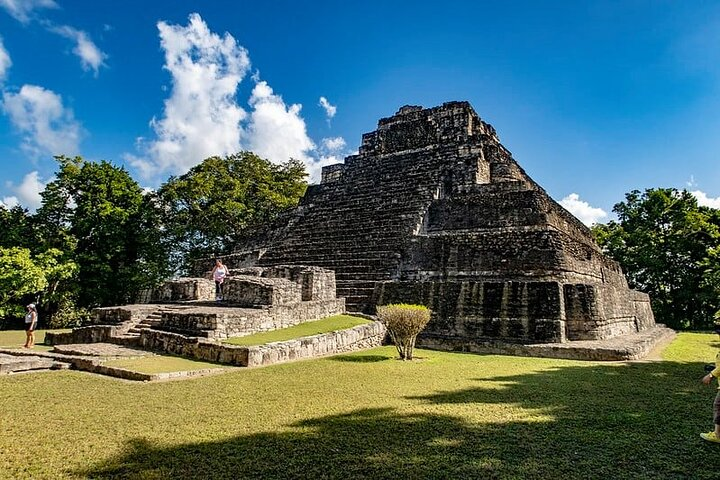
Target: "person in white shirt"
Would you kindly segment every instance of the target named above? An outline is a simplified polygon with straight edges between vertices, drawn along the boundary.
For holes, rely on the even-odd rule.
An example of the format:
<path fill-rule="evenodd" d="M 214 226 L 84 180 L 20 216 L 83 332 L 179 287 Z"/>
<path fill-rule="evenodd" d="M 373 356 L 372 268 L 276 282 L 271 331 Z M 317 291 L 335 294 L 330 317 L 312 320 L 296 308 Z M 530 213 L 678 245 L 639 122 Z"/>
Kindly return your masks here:
<path fill-rule="evenodd" d="M 37 326 L 37 319 L 38 321 L 36 306 L 32 303 L 27 306 L 27 313 L 25 316 L 25 320 L 26 342 L 23 348 L 33 348 L 35 343 L 35 339 L 34 332 Z"/>
<path fill-rule="evenodd" d="M 216 290 L 216 301 L 220 301 L 223 300 L 223 286 L 225 278 L 229 273 L 228 268 L 223 264 L 221 259 L 216 259 L 216 264 L 212 271 L 212 275 L 215 282 Z"/>

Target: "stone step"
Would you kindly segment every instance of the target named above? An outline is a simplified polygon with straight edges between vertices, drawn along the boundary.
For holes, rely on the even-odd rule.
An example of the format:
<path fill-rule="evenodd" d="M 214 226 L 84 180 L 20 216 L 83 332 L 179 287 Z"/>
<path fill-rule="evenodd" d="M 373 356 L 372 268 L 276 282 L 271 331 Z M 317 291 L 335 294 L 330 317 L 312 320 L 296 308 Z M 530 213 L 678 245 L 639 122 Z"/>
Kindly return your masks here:
<path fill-rule="evenodd" d="M 44 369 L 50 369 L 54 367 L 56 362 L 52 358 L 29 356 L 24 355 L 20 356 L 0 354 L 0 374 L 5 374 Z"/>
<path fill-rule="evenodd" d="M 140 334 L 135 334 L 127 333 L 129 334 L 121 335 L 116 337 L 112 337 L 109 339 L 109 343 L 112 343 L 125 346 L 132 347 L 140 347 Z"/>

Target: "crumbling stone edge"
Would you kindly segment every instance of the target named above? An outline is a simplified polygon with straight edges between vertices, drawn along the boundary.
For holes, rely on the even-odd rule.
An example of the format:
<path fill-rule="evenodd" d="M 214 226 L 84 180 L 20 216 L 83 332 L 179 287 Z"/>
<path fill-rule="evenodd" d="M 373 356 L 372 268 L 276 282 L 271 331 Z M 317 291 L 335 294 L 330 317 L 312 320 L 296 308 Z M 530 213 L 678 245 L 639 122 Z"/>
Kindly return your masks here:
<path fill-rule="evenodd" d="M 672 339 L 676 335 L 675 331 L 660 324 L 638 333 L 612 339 L 595 341 L 575 341 L 559 343 L 531 344 L 516 344 L 493 341 L 471 341 L 450 337 L 444 337 L 436 335 L 418 337 L 417 347 L 446 351 L 463 352 L 481 354 L 494 354 L 520 356 L 592 361 L 628 361 L 644 359 L 659 343 Z"/>
<path fill-rule="evenodd" d="M 255 346 L 237 346 L 174 333 L 150 329 L 142 330 L 139 346 L 145 349 L 193 358 L 200 360 L 245 367 L 263 366 L 297 360 L 351 352 L 381 346 L 386 334 L 385 325 L 378 321 L 346 329 L 280 342 L 276 342 Z"/>

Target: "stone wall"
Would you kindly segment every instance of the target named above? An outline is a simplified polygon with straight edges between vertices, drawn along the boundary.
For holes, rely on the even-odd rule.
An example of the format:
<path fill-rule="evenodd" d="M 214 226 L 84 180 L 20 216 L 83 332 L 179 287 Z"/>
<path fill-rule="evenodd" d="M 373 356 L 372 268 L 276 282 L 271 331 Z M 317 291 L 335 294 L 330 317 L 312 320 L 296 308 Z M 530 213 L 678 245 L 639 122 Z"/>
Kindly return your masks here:
<path fill-rule="evenodd" d="M 140 346 L 147 349 L 207 361 L 240 366 L 247 366 L 248 352 L 247 347 L 229 345 L 175 333 L 148 329 L 141 332 L 140 337 Z"/>
<path fill-rule="evenodd" d="M 206 301 L 213 301 L 215 298 L 215 285 L 213 280 L 202 278 L 181 278 L 165 282 L 160 286 L 154 289 L 150 299 L 151 303 L 171 302 L 195 300 Z"/>
<path fill-rule="evenodd" d="M 236 276 L 234 277 L 228 277 L 225 281 L 223 299 L 238 306 L 243 307 L 278 305 L 296 303 L 302 301 L 302 288 L 299 284 L 283 278 L 275 278 L 271 279 L 251 276 Z"/>
<path fill-rule="evenodd" d="M 261 366 L 287 362 L 291 361 L 352 352 L 381 346 L 386 334 L 385 326 L 380 322 L 374 322 L 370 324 L 361 325 L 348 329 L 281 342 L 275 342 L 263 345 L 248 347 L 248 366 Z"/>
<path fill-rule="evenodd" d="M 283 278 L 298 283 L 302 288 L 302 301 L 317 300 L 330 300 L 336 298 L 336 288 L 335 275 L 332 271 L 317 267 L 301 265 L 279 265 L 262 269 L 261 275 L 268 278 Z"/>
<path fill-rule="evenodd" d="M 242 277 L 246 281 L 251 281 L 245 277 L 260 277 L 265 280 L 257 280 L 257 286 L 249 286 L 250 289 L 254 289 L 267 287 L 272 289 L 272 280 L 276 279 L 290 281 L 301 286 L 301 301 L 318 300 L 328 300 L 336 298 L 336 286 L 335 275 L 333 271 L 314 266 L 302 265 L 278 265 L 267 267 L 242 267 L 238 266 L 246 263 L 246 258 L 236 254 L 222 257 L 225 264 L 234 266 L 229 268 L 230 274 L 229 280 Z M 197 275 L 210 279 L 211 275 L 209 268 L 213 265 L 214 259 L 200 259 L 195 262 L 194 270 Z M 257 305 L 266 305 L 265 295 L 260 295 Z M 295 292 L 290 293 L 287 302 L 296 301 Z M 284 286 L 284 282 L 278 284 L 282 289 L 293 288 Z M 226 285 L 226 297 L 228 297 L 228 289 Z"/>
<path fill-rule="evenodd" d="M 127 322 L 138 322 L 157 310 L 157 305 L 126 305 L 128 306 L 110 307 L 101 307 L 93 309 L 92 314 L 92 323 L 98 325 L 115 325 Z"/>
<path fill-rule="evenodd" d="M 540 343 L 561 342 L 566 340 L 565 316 L 562 307 L 562 285 L 558 282 L 499 282 L 449 281 L 412 281 L 384 282 L 379 284 L 374 299 L 379 304 L 404 303 L 424 304 L 433 311 L 431 321 L 421 335 L 428 336 L 439 335 L 445 338 L 501 340 L 507 342 Z"/>
<path fill-rule="evenodd" d="M 45 344 L 52 345 L 64 345 L 82 343 L 92 343 L 109 342 L 112 338 L 123 334 L 125 330 L 121 327 L 106 325 L 94 325 L 90 326 L 76 328 L 69 332 L 47 332 L 45 336 Z"/>
<path fill-rule="evenodd" d="M 183 311 L 164 311 L 158 329 L 206 338 L 226 338 L 279 329 L 322 318 L 343 313 L 345 309 L 344 299 L 334 299 L 332 300 L 320 300 L 281 305 L 275 305 L 269 308 L 258 309 L 243 308 L 202 307 L 184 309 Z"/>
<path fill-rule="evenodd" d="M 385 326 L 379 322 L 357 326 L 349 329 L 282 342 L 276 342 L 258 346 L 237 346 L 204 340 L 175 333 L 153 330 L 143 330 L 140 343 L 143 348 L 214 362 L 239 366 L 258 366 L 361 350 L 381 345 L 385 335 Z"/>

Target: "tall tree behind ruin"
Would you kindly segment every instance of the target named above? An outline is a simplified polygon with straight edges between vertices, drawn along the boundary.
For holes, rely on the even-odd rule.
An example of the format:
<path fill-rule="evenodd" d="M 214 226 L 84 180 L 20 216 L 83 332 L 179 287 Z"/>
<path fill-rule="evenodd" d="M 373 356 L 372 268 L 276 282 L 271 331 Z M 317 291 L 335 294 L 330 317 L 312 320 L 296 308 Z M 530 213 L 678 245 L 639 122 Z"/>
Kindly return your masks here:
<path fill-rule="evenodd" d="M 122 304 L 132 300 L 138 291 L 154 284 L 166 275 L 166 257 L 160 237 L 159 216 L 151 195 L 145 193 L 125 169 L 105 161 L 97 162 L 86 161 L 79 157 L 71 158 L 58 156 L 59 169 L 54 180 L 48 184 L 42 195 L 42 205 L 35 216 L 41 243 L 40 248 L 58 248 L 78 264 L 78 274 L 67 287 L 76 296 L 79 305 L 85 307 L 103 305 Z"/>
<path fill-rule="evenodd" d="M 281 212 L 296 205 L 306 189 L 304 165 L 299 161 L 290 159 L 286 164 L 276 165 L 250 152 L 241 152 L 227 157 L 210 157 L 182 176 L 170 178 L 158 191 L 159 203 L 164 213 L 164 239 L 171 254 L 171 263 L 177 272 L 186 273 L 194 259 L 228 252 L 239 238 L 252 233 L 253 229 L 274 219 Z"/>
<path fill-rule="evenodd" d="M 657 320 L 674 328 L 688 328 L 697 329 L 710 327 L 720 304 L 720 267 L 718 263 L 720 252 L 720 210 L 699 206 L 690 192 L 659 188 L 646 190 L 642 193 L 636 189 L 626 194 L 626 200 L 615 205 L 613 209 L 619 220 L 593 226 L 594 236 L 603 249 L 621 264 L 631 286 L 649 294 Z"/>

